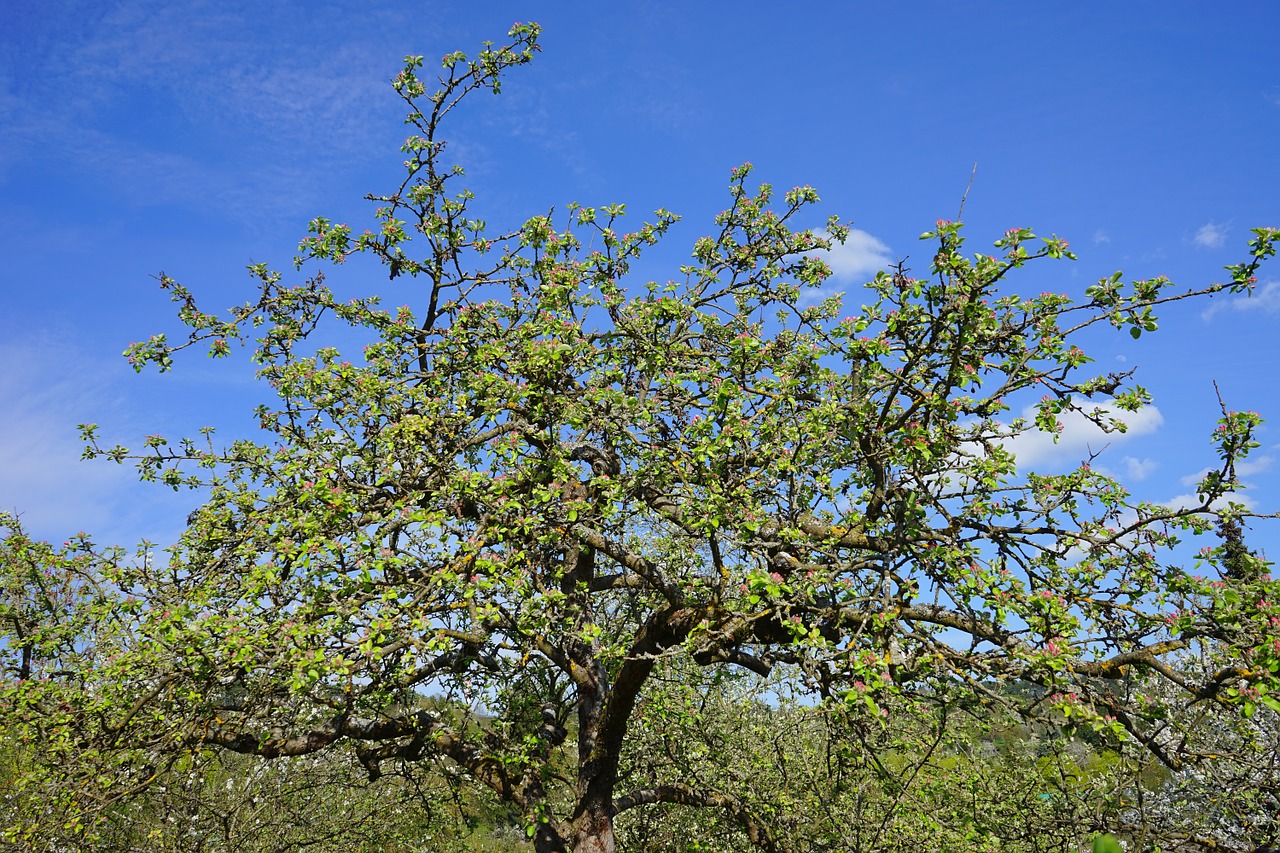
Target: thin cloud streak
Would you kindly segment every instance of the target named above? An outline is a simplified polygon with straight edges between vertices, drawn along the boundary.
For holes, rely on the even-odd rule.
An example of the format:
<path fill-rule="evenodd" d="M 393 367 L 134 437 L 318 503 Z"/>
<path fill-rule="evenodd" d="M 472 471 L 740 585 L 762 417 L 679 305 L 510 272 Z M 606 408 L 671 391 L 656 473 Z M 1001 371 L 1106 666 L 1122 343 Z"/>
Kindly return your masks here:
<path fill-rule="evenodd" d="M 1275 457 L 1271 455 L 1266 455 L 1256 458 L 1243 460 L 1235 465 L 1236 474 L 1240 477 L 1247 477 L 1270 471 L 1275 461 Z M 1179 478 L 1182 486 L 1193 486 L 1201 482 L 1214 468 L 1206 467 L 1195 473 Z"/>
<path fill-rule="evenodd" d="M 334 49 L 328 38 L 316 38 L 314 46 L 282 55 L 271 49 L 272 21 L 304 33 L 325 27 L 325 14 L 285 20 L 268 7 L 249 16 L 230 13 L 216 4 L 139 2 L 121 5 L 74 28 L 62 55 L 42 55 L 34 67 L 0 68 L 0 113 L 7 130 L 0 142 L 0 169 L 12 174 L 24 161 L 58 159 L 70 173 L 111 190 L 129 204 L 170 204 L 220 212 L 241 221 L 262 223 L 264 202 L 292 219 L 314 211 L 315 198 L 332 185 L 333 178 L 385 149 L 395 130 L 396 97 L 386 81 L 394 71 L 394 50 L 367 37 Z M 148 91 L 147 109 L 133 125 L 121 128 L 113 116 L 138 96 L 138 90 Z"/>
<path fill-rule="evenodd" d="M 107 418 L 117 423 L 133 420 L 116 385 L 129 374 L 122 363 L 106 365 L 78 350 L 74 342 L 52 332 L 6 340 L 0 347 L 0 400 L 4 401 L 5 417 L 0 420 L 0 509 L 16 514 L 32 535 L 59 540 L 84 529 L 102 543 L 131 545 L 139 539 L 175 535 L 176 497 L 150 484 L 139 484 L 136 472 L 130 465 L 116 465 L 104 460 L 82 461 L 82 445 L 75 425 Z"/>
<path fill-rule="evenodd" d="M 1162 505 L 1175 510 L 1200 508 L 1203 504 L 1203 498 L 1194 493 L 1184 493 L 1159 502 Z M 1253 510 L 1256 506 L 1255 501 L 1250 497 L 1237 493 L 1231 493 L 1217 499 L 1210 504 L 1209 509 L 1221 511 L 1225 509 L 1232 504 L 1238 504 L 1244 506 L 1246 510 Z"/>
<path fill-rule="evenodd" d="M 1201 318 L 1207 322 L 1224 312 L 1247 312 L 1253 314 L 1280 315 L 1280 281 L 1271 280 L 1265 283 L 1250 294 L 1216 300 L 1201 313 Z"/>

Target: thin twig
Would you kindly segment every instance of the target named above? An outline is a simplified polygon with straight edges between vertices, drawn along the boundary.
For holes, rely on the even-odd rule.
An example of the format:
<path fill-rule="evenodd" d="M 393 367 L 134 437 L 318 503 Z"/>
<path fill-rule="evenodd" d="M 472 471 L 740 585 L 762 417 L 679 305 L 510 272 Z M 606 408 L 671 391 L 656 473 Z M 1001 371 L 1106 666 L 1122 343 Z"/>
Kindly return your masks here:
<path fill-rule="evenodd" d="M 958 222 L 962 222 L 964 205 L 970 190 L 972 187 L 977 168 L 977 161 L 973 166 L 968 184 L 962 196 L 956 220 Z"/>

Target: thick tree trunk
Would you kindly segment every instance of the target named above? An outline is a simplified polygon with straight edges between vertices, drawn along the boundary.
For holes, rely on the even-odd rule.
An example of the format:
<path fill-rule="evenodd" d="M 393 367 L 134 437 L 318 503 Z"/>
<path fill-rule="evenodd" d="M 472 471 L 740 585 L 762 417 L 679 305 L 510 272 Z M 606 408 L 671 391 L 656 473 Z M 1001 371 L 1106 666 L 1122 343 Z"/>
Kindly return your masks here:
<path fill-rule="evenodd" d="M 615 853 L 615 839 L 613 829 L 612 817 L 605 811 L 594 810 L 579 815 L 572 824 L 574 831 L 572 842 L 572 853 Z"/>
<path fill-rule="evenodd" d="M 537 853 L 616 853 L 616 844 L 613 829 L 612 817 L 607 810 L 595 809 L 581 812 L 568 824 L 559 824 L 560 832 L 551 824 L 542 824 L 534 836 L 534 848 Z"/>

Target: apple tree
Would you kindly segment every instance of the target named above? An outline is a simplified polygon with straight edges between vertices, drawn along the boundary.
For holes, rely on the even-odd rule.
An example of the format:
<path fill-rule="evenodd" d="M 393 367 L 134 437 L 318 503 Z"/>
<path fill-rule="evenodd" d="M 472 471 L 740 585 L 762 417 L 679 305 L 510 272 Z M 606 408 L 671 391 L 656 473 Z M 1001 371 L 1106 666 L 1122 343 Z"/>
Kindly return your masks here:
<path fill-rule="evenodd" d="M 1109 326 L 1136 337 L 1156 330 L 1158 310 L 1172 302 L 1249 290 L 1278 233 L 1260 228 L 1225 282 L 1184 289 L 1163 278 L 1126 282 L 1120 272 L 1077 294 L 1025 294 L 1012 284 L 1027 268 L 1072 259 L 1066 240 L 1017 227 L 998 237 L 990 254 L 966 252 L 962 223 L 940 220 L 923 235 L 930 257 L 919 277 L 903 266 L 879 273 L 851 300 L 831 291 L 824 252 L 850 232 L 837 217 L 813 230 L 815 189 L 751 186 L 749 164 L 732 170 L 727 205 L 670 280 L 648 281 L 646 252 L 678 225 L 665 209 L 630 229 L 622 205 L 570 206 L 500 229 L 491 225 L 441 136 L 452 111 L 536 56 L 538 27 L 516 24 L 506 45 L 444 56 L 437 84 L 412 56 L 392 82 L 408 111 L 404 175 L 391 191 L 370 196 L 377 207 L 368 231 L 317 217 L 300 245 L 295 274 L 253 264 L 256 297 L 224 314 L 211 313 L 173 277 L 159 276 L 187 331 L 131 345 L 126 354 L 137 368 L 171 369 L 180 350 L 205 348 L 219 358 L 248 343 L 272 403 L 257 410 L 262 433 L 219 446 L 214 436 L 146 439 L 144 448 L 109 447 L 86 425 L 87 455 L 136 461 L 144 479 L 206 489 L 207 499 L 165 561 L 110 560 L 96 580 L 123 602 L 96 614 L 112 626 L 78 678 L 86 727 L 76 743 L 106 784 L 145 783 L 151 763 L 228 751 L 271 761 L 325 752 L 356 764 L 372 779 L 409 764 L 428 765 L 511 806 L 536 851 L 612 852 L 616 825 L 632 810 L 699 810 L 760 850 L 807 849 L 785 818 L 715 784 L 716 774 L 634 773 L 628 747 L 675 692 L 656 689 L 655 674 L 682 670 L 785 679 L 812 707 L 849 708 L 892 727 L 891 710 L 906 706 L 1013 707 L 1026 719 L 1081 727 L 1182 767 L 1181 743 L 1160 734 L 1170 703 L 1276 704 L 1280 648 L 1271 608 L 1280 591 L 1262 570 L 1219 576 L 1214 552 L 1197 563 L 1178 542 L 1251 515 L 1231 500 L 1238 462 L 1256 445 L 1257 415 L 1224 407 L 1196 507 L 1143 504 L 1088 460 L 1059 475 L 1024 470 L 1009 449 L 1012 439 L 1080 416 L 1111 432 L 1150 399 L 1130 375 L 1093 371 L 1081 334 Z M 1222 664 L 1188 679 L 1167 662 L 1210 641 Z M 360 285 L 341 264 L 360 255 L 379 260 L 387 278 Z M 5 688 L 38 717 L 42 701 L 8 680 Z M 6 632 L 9 659 L 23 645 Z"/>

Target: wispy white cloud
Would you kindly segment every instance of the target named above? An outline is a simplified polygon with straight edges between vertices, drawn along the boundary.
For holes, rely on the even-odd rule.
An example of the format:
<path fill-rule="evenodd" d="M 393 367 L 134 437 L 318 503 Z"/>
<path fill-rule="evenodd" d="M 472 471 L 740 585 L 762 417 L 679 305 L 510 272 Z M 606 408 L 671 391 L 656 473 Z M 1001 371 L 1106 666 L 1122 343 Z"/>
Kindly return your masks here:
<path fill-rule="evenodd" d="M 1194 492 L 1177 495 L 1159 503 L 1172 509 L 1193 509 L 1201 507 L 1204 500 Z M 1212 502 L 1209 508 L 1215 510 L 1221 510 L 1233 503 L 1243 505 L 1247 510 L 1252 510 L 1256 505 L 1252 498 L 1238 493 L 1234 493 L 1222 497 Z"/>
<path fill-rule="evenodd" d="M 1064 467 L 1076 464 L 1087 455 L 1156 431 L 1163 423 L 1163 416 L 1155 406 L 1146 406 L 1135 412 L 1128 412 L 1110 404 L 1097 406 L 1109 417 L 1116 418 L 1127 425 L 1126 432 L 1104 432 L 1079 412 L 1068 412 L 1060 417 L 1063 427 L 1055 443 L 1053 434 L 1033 429 L 1006 440 L 1004 447 L 1016 456 L 1020 468 L 1035 468 L 1046 464 L 1050 467 Z M 1027 406 L 1021 414 L 1030 421 L 1035 417 L 1035 406 Z M 1135 461 L 1140 471 L 1149 460 Z"/>
<path fill-rule="evenodd" d="M 227 9 L 223 4 L 197 1 L 179 5 L 151 0 L 120 5 L 107 13 L 81 44 L 68 72 L 83 88 L 78 91 L 105 107 L 142 84 L 153 91 L 157 104 L 177 103 L 194 125 L 250 132 L 243 141 L 291 139 L 308 157 L 327 156 L 335 146 L 343 152 L 367 139 L 369 118 L 395 99 L 385 82 L 395 70 L 387 65 L 396 59 L 354 31 L 335 49 L 331 38 L 305 39 L 309 31 L 322 35 L 327 23 L 323 9 L 307 17 L 265 7 L 250 15 Z M 275 27 L 290 31 L 290 49 L 286 54 L 272 48 L 280 39 Z"/>
<path fill-rule="evenodd" d="M 387 83 L 399 54 L 389 43 L 396 28 L 374 31 L 388 13 L 374 10 L 356 19 L 371 26 L 348 34 L 337 49 L 326 28 L 335 22 L 325 9 L 303 16 L 267 5 L 248 14 L 198 0 L 176 5 L 155 0 L 138 0 L 78 16 L 56 9 L 44 26 L 57 51 L 20 53 L 21 62 L 0 70 L 0 121 L 7 129 L 0 141 L 0 168 L 12 171 L 25 159 L 60 156 L 69 170 L 122 194 L 127 203 L 173 203 L 217 211 L 247 221 L 261 221 L 263 204 L 289 207 L 289 220 L 314 212 L 315 198 L 338 175 L 382 152 L 396 132 L 396 97 Z M 287 52 L 279 49 L 280 32 L 289 32 Z M 148 133 L 152 125 L 165 127 L 165 134 Z M 157 140 L 185 140 L 178 148 Z"/>
<path fill-rule="evenodd" d="M 1219 314 L 1228 311 L 1271 315 L 1280 314 L 1280 281 L 1268 281 L 1260 286 L 1251 294 L 1232 297 L 1224 297 L 1216 299 L 1201 314 L 1202 320 L 1209 321 Z"/>
<path fill-rule="evenodd" d="M 869 233 L 859 229 L 852 229 L 844 244 L 835 243 L 829 251 L 820 254 L 830 266 L 835 279 L 842 282 L 853 282 L 872 275 L 892 265 L 893 261 L 889 247 L 880 240 Z"/>
<path fill-rule="evenodd" d="M 59 540 L 83 529 L 105 544 L 132 544 L 141 538 L 173 535 L 176 509 L 160 510 L 163 504 L 192 503 L 148 484 L 139 484 L 136 472 L 129 465 L 119 466 L 103 460 L 83 461 L 76 424 L 107 417 L 117 421 L 132 420 L 117 385 L 128 373 L 120 359 L 105 364 L 82 351 L 71 337 L 48 332 L 10 338 L 0 344 L 0 393 L 5 415 L 0 420 L 0 509 L 17 514 L 32 535 Z"/>
<path fill-rule="evenodd" d="M 1193 244 L 1203 248 L 1217 248 L 1224 245 L 1230 225 L 1210 222 L 1199 228 L 1193 238 Z"/>
<path fill-rule="evenodd" d="M 1235 466 L 1237 476 L 1243 478 L 1270 471 L 1275 462 L 1275 455 L 1265 455 L 1258 457 L 1244 460 Z M 1207 467 L 1197 472 L 1181 477 L 1179 482 L 1185 486 L 1192 486 L 1202 481 L 1207 474 L 1214 469 Z"/>
<path fill-rule="evenodd" d="M 1144 480 L 1159 467 L 1159 463 L 1149 458 L 1139 458 L 1131 456 L 1125 456 L 1122 461 L 1126 478 L 1132 481 L 1140 481 Z"/>
<path fill-rule="evenodd" d="M 58 376 L 52 366 L 67 358 L 68 343 L 46 336 L 19 342 L 9 341 L 0 346 L 0 397 L 5 401 L 5 416 L 0 421 L 0 507 L 20 515 L 28 526 L 41 531 L 58 529 L 65 533 L 101 525 L 106 519 L 102 498 L 105 491 L 121 482 L 120 472 L 100 466 L 89 466 L 79 460 L 80 448 L 75 431 L 77 421 L 88 420 L 87 411 L 103 403 L 103 390 L 109 384 L 91 362 L 82 362 L 80 373 Z"/>
<path fill-rule="evenodd" d="M 1092 241 L 1094 245 L 1099 245 L 1111 242 L 1109 235 L 1102 229 L 1098 229 L 1093 233 Z"/>
<path fill-rule="evenodd" d="M 1276 456 L 1270 454 L 1241 461 L 1236 467 L 1236 473 L 1241 479 L 1270 471 L 1275 463 Z M 1203 503 L 1203 498 L 1193 490 L 1159 502 L 1164 505 L 1176 509 L 1199 508 Z M 1211 503 L 1210 508 L 1216 510 L 1225 509 L 1229 503 L 1240 504 L 1251 510 L 1256 507 L 1256 500 L 1238 491 L 1224 496 Z M 1212 469 L 1207 467 L 1196 472 L 1179 478 L 1181 485 L 1189 487 L 1197 485 Z M 1248 489 L 1252 485 L 1248 483 L 1242 483 L 1242 488 Z"/>

